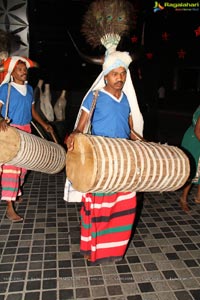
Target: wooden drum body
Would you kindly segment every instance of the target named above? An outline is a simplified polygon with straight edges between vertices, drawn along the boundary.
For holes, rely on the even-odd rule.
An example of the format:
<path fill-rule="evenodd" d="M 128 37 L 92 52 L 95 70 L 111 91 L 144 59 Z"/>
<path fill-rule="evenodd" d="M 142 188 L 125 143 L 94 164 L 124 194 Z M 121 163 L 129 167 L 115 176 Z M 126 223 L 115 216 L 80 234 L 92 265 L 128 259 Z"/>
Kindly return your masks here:
<path fill-rule="evenodd" d="M 132 141 L 125 139 L 120 139 L 108 138 L 83 134 L 76 134 L 73 151 L 68 151 L 66 157 L 66 171 L 68 179 L 72 182 L 74 189 L 83 192 L 103 192 L 136 191 L 140 192 L 147 191 L 173 191 L 178 189 L 183 186 L 189 176 L 190 171 L 190 167 L 188 158 L 180 148 L 173 146 L 151 142 Z"/>
<path fill-rule="evenodd" d="M 14 127 L 9 126 L 7 131 L 0 131 L 0 164 L 14 165 L 15 166 L 22 167 L 28 170 L 32 170 L 45 173 L 54 174 L 59 172 L 65 167 L 66 159 L 66 151 L 62 146 L 52 142 L 46 140 L 29 133 L 20 130 Z"/>

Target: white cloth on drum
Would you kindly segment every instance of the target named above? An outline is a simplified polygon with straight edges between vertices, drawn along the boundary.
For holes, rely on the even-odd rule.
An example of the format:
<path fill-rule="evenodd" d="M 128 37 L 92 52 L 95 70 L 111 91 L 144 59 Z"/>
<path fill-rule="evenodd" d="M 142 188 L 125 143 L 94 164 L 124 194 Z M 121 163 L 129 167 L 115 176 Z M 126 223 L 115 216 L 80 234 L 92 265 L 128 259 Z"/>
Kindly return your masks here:
<path fill-rule="evenodd" d="M 63 199 L 68 202 L 81 202 L 83 193 L 80 192 L 74 189 L 71 182 L 66 178 L 64 190 L 64 197 Z"/>

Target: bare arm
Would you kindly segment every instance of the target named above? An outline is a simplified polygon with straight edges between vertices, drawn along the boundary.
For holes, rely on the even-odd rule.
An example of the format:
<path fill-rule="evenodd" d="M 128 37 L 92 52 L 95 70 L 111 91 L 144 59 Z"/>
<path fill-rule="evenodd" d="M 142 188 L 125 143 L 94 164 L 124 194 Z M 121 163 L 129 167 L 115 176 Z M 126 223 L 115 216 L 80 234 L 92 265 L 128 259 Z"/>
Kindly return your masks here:
<path fill-rule="evenodd" d="M 139 134 L 134 131 L 133 126 L 133 121 L 131 116 L 129 116 L 129 120 L 130 134 L 130 139 L 135 141 L 136 140 L 140 140 L 144 141 L 143 137 L 139 135 Z"/>
<path fill-rule="evenodd" d="M 32 115 L 33 119 L 41 125 L 47 132 L 51 133 L 55 132 L 54 131 L 51 125 L 46 122 L 43 120 L 35 109 L 35 105 L 33 104 L 32 104 Z"/>
<path fill-rule="evenodd" d="M 199 116 L 194 129 L 194 132 L 198 140 L 200 141 L 200 116 Z"/>
<path fill-rule="evenodd" d="M 2 117 L 1 112 L 3 105 L 4 104 L 0 103 L 0 131 L 5 131 L 7 129 L 8 125 L 7 121 Z"/>
<path fill-rule="evenodd" d="M 77 126 L 73 132 L 71 133 L 67 139 L 67 142 L 66 143 L 68 151 L 72 151 L 74 146 L 74 135 L 78 133 L 83 133 L 85 127 L 88 121 L 89 114 L 86 112 L 82 110 L 79 122 Z"/>

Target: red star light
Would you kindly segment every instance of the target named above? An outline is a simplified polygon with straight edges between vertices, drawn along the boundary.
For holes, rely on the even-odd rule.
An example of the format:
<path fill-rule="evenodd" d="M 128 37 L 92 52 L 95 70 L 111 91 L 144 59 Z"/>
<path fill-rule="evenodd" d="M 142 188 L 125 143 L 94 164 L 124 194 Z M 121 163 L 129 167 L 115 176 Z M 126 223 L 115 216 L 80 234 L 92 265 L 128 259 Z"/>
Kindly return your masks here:
<path fill-rule="evenodd" d="M 131 42 L 133 43 L 137 43 L 138 39 L 138 37 L 134 35 L 135 36 L 131 37 Z"/>
<path fill-rule="evenodd" d="M 195 30 L 194 29 L 196 36 L 196 37 L 200 36 L 200 26 Z"/>
<path fill-rule="evenodd" d="M 162 40 L 167 41 L 169 37 L 169 34 L 167 32 L 163 32 L 162 35 Z"/>
<path fill-rule="evenodd" d="M 181 49 L 177 52 L 178 54 L 179 59 L 184 59 L 186 54 L 186 52 L 182 49 Z"/>
<path fill-rule="evenodd" d="M 153 53 L 150 52 L 146 53 L 146 55 L 147 59 L 151 60 L 153 57 Z"/>

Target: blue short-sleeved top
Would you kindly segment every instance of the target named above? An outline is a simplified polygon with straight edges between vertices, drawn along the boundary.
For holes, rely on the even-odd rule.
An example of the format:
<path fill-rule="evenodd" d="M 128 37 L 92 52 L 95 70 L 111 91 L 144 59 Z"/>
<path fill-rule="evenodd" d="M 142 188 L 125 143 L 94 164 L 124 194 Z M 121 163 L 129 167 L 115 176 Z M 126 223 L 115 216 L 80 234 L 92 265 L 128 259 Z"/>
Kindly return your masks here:
<path fill-rule="evenodd" d="M 10 94 L 9 106 L 8 113 L 8 117 L 11 121 L 10 124 L 23 125 L 29 124 L 31 122 L 32 118 L 32 104 L 34 103 L 33 94 L 33 88 L 29 85 L 27 83 L 26 88 L 26 94 L 22 95 L 15 87 L 11 85 Z M 6 105 L 8 90 L 8 84 L 6 83 L 0 87 L 0 101 L 3 105 L 1 113 L 4 118 L 5 116 Z"/>
<path fill-rule="evenodd" d="M 91 120 L 92 128 L 92 134 L 95 135 L 108 137 L 115 138 L 128 138 L 130 134 L 130 130 L 128 121 L 130 114 L 130 108 L 128 100 L 126 94 L 122 93 L 120 98 L 118 99 L 103 89 L 99 91 L 95 109 Z M 93 98 L 93 92 L 91 91 L 87 96 L 83 102 L 81 108 L 89 113 Z"/>

